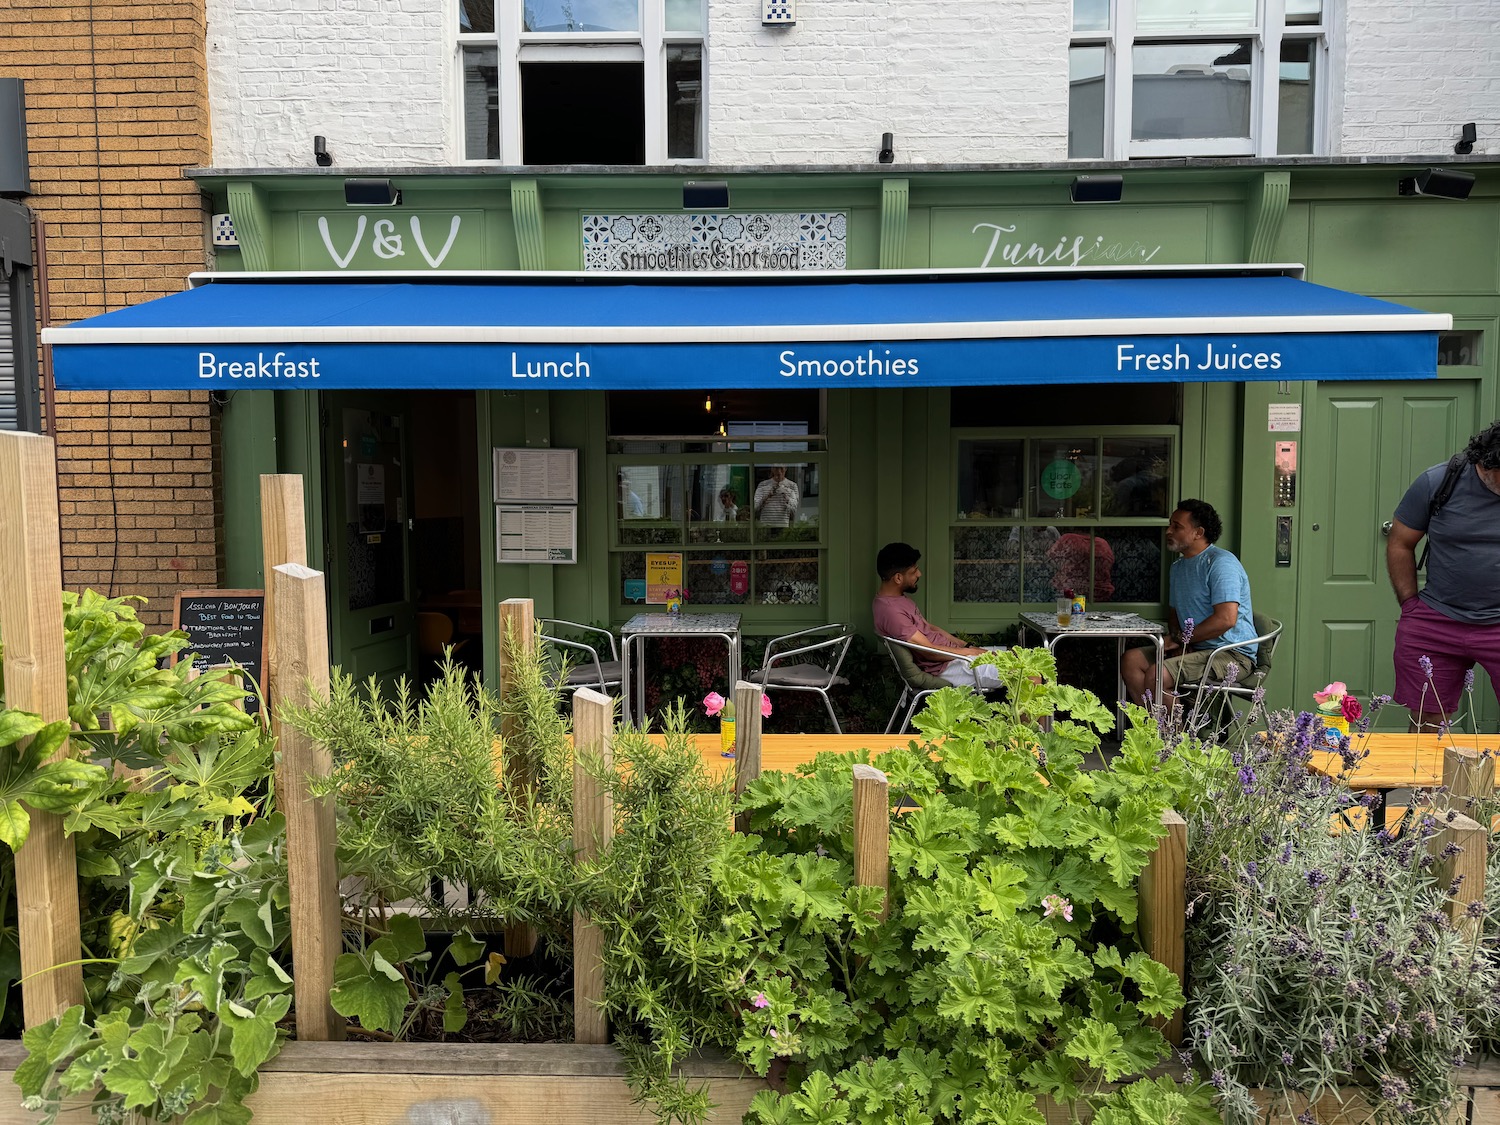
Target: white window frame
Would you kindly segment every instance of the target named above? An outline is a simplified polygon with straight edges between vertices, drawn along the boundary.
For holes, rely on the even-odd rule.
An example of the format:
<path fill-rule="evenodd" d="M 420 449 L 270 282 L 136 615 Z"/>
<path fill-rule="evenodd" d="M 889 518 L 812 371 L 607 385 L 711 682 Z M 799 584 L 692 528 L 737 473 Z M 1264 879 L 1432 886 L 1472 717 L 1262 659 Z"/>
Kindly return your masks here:
<path fill-rule="evenodd" d="M 1073 32 L 1069 47 L 1102 46 L 1105 50 L 1104 160 L 1180 157 L 1277 156 L 1278 141 L 1281 45 L 1284 39 L 1312 41 L 1313 47 L 1313 152 L 1286 155 L 1320 155 L 1326 152 L 1330 70 L 1330 0 L 1324 0 L 1319 24 L 1286 24 L 1284 0 L 1257 0 L 1257 23 L 1234 27 L 1159 29 L 1136 35 L 1136 0 L 1111 0 L 1108 30 Z M 1248 137 L 1186 138 L 1167 140 L 1137 140 L 1132 137 L 1133 86 L 1133 49 L 1139 44 L 1251 40 L 1252 102 Z M 1069 157 L 1078 162 L 1098 157 Z"/>
<path fill-rule="evenodd" d="M 668 33 L 665 28 L 665 0 L 639 0 L 639 32 L 579 33 L 523 32 L 523 0 L 494 0 L 496 30 L 492 33 L 454 33 L 453 128 L 451 141 L 458 165 L 524 166 L 521 91 L 521 64 L 536 62 L 634 62 L 643 64 L 644 130 L 645 166 L 707 165 L 708 50 L 707 1 L 702 0 L 701 35 Z M 479 46 L 496 48 L 500 159 L 469 159 L 466 155 L 466 111 L 463 72 L 465 49 Z M 702 72 L 697 144 L 698 158 L 672 158 L 668 157 L 666 52 L 675 47 L 699 47 Z M 448 28 L 458 28 L 460 0 L 449 0 L 447 7 Z"/>

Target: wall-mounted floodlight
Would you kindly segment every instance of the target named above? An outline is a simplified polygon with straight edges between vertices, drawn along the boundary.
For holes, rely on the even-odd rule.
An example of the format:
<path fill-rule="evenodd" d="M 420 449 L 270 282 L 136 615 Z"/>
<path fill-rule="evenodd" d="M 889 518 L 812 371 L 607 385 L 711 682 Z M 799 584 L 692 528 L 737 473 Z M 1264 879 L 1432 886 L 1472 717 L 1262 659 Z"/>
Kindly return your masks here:
<path fill-rule="evenodd" d="M 373 207 L 393 207 L 399 205 L 402 198 L 400 190 L 394 188 L 389 179 L 363 178 L 352 178 L 344 181 L 344 191 L 346 204 L 350 206 Z"/>
<path fill-rule="evenodd" d="M 1122 200 L 1123 190 L 1123 176 L 1117 175 L 1082 175 L 1075 177 L 1070 186 L 1070 196 L 1073 203 L 1114 203 Z"/>
<path fill-rule="evenodd" d="M 729 185 L 724 181 L 685 181 L 683 184 L 682 205 L 684 209 L 711 210 L 721 210 L 729 208 Z"/>
<path fill-rule="evenodd" d="M 1459 200 L 1467 199 L 1477 178 L 1472 174 L 1443 168 L 1429 168 L 1412 177 L 1404 178 L 1398 183 L 1398 194 L 1402 196 L 1428 196 Z"/>

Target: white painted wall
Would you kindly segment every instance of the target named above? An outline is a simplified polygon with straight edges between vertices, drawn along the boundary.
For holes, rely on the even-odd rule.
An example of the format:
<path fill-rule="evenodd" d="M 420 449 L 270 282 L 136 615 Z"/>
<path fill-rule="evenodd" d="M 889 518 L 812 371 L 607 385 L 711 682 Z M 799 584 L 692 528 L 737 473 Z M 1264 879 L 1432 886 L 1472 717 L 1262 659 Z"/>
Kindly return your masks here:
<path fill-rule="evenodd" d="M 800 0 L 794 28 L 762 28 L 757 0 L 710 0 L 706 82 L 709 160 L 716 164 L 784 165 L 875 162 L 882 132 L 892 131 L 898 163 L 1054 162 L 1066 158 L 1067 52 L 1071 0 Z M 312 136 L 324 134 L 338 167 L 459 164 L 452 0 L 206 0 L 214 162 L 219 167 L 312 167 Z M 1500 153 L 1500 23 L 1496 0 L 1434 0 L 1417 11 L 1403 0 L 1325 0 L 1335 12 L 1329 122 L 1333 156 L 1448 154 L 1463 121 L 1480 125 L 1476 153 Z"/>
<path fill-rule="evenodd" d="M 1474 121 L 1479 132 L 1474 154 L 1500 154 L 1500 5 L 1494 0 L 1433 0 L 1417 5 L 1395 0 L 1349 0 L 1343 31 L 1346 45 L 1343 79 L 1336 100 L 1341 156 L 1443 155 L 1451 153 L 1462 123 Z"/>
<path fill-rule="evenodd" d="M 756 0 L 710 0 L 708 87 L 709 159 L 726 164 L 874 163 L 883 131 L 893 131 L 899 163 L 1054 161 L 1066 158 L 1067 54 L 1072 2 L 1063 0 L 800 0 L 794 28 L 762 28 Z"/>
<path fill-rule="evenodd" d="M 207 51 L 214 162 L 218 167 L 313 167 L 313 136 L 323 135 L 338 167 L 450 163 L 448 136 L 452 46 L 443 17 L 449 14 L 447 0 L 207 0 Z"/>

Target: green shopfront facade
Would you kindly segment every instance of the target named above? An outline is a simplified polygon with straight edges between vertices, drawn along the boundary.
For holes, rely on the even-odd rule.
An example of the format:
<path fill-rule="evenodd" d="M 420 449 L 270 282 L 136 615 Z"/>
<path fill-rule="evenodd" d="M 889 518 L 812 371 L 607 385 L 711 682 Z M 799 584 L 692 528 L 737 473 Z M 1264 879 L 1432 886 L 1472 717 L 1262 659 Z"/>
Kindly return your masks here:
<path fill-rule="evenodd" d="M 412 668 L 415 613 L 439 591 L 476 590 L 480 607 L 511 597 L 533 597 L 539 614 L 616 626 L 639 609 L 646 551 L 682 551 L 693 606 L 734 606 L 751 634 L 849 620 L 868 636 L 875 550 L 897 538 L 924 550 L 923 609 L 931 619 L 971 632 L 995 631 L 1050 600 L 1061 582 L 1093 591 L 1095 602 L 1161 614 L 1166 585 L 1161 531 L 1176 497 L 1204 496 L 1225 515 L 1225 543 L 1245 560 L 1259 610 L 1287 622 L 1271 699 L 1297 705 L 1331 677 L 1363 693 L 1388 690 L 1395 607 L 1385 578 L 1381 527 L 1409 480 L 1499 414 L 1495 355 L 1500 329 L 1500 168 L 1473 165 L 1479 184 L 1467 202 L 1396 197 L 1400 166 L 1238 164 L 1124 167 L 1124 201 L 1091 207 L 1068 202 L 1074 168 L 833 170 L 794 173 L 722 170 L 731 204 L 705 217 L 682 208 L 683 177 L 650 171 L 482 173 L 381 170 L 403 196 L 396 208 L 347 207 L 342 173 L 199 172 L 213 212 L 231 215 L 237 246 L 218 249 L 218 271 L 287 272 L 775 268 L 865 270 L 1305 263 L 1307 280 L 1451 316 L 1436 381 L 1044 383 L 869 389 L 854 379 L 765 391 L 724 389 L 706 369 L 669 391 L 580 390 L 567 371 L 505 372 L 492 389 L 347 391 L 230 389 L 223 398 L 226 586 L 259 587 L 258 474 L 271 471 L 306 475 L 311 563 L 329 573 L 334 659 L 362 675 Z M 576 450 L 576 562 L 498 562 L 494 457 L 498 450 Z M 799 491 L 798 516 L 782 529 L 743 517 L 773 465 L 784 465 Z M 662 251 L 640 240 L 657 226 L 684 228 L 711 252 Z M 747 257 L 755 224 L 775 224 L 774 251 Z M 486 668 L 494 669 L 494 612 L 481 613 Z M 1277 474 L 1277 470 L 1295 442 L 1295 482 Z"/>

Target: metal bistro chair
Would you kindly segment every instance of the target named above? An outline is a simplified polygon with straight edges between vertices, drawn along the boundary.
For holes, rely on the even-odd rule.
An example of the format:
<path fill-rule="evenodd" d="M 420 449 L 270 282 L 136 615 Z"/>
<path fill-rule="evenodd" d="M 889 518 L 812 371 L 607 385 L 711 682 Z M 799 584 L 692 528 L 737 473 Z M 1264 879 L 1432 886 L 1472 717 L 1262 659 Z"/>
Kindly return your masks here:
<path fill-rule="evenodd" d="M 829 694 L 831 688 L 850 683 L 839 672 L 853 638 L 852 625 L 832 624 L 802 630 L 772 639 L 765 650 L 763 667 L 749 676 L 751 682 L 759 683 L 765 691 L 781 690 L 816 693 L 822 698 L 836 733 L 843 733 Z"/>
<path fill-rule="evenodd" d="M 917 654 L 928 655 L 946 660 L 954 659 L 952 652 L 888 637 L 881 637 L 895 666 L 902 685 L 902 691 L 885 730 L 886 734 L 906 732 L 922 702 L 928 696 L 944 688 L 958 686 L 921 668 L 917 661 Z M 983 696 L 984 690 L 979 686 L 977 673 L 973 673 L 973 683 L 969 689 Z M 896 725 L 898 716 L 903 714 L 905 708 L 900 727 Z"/>
<path fill-rule="evenodd" d="M 566 661 L 565 673 L 552 684 L 557 688 L 591 687 L 609 695 L 609 688 L 620 689 L 623 681 L 622 666 L 615 636 L 606 629 L 566 620 L 539 618 L 538 623 L 542 628 L 541 636 L 544 643 L 565 651 Z M 564 631 L 603 639 L 595 643 L 561 635 Z M 608 657 L 603 656 L 607 645 Z"/>
<path fill-rule="evenodd" d="M 1234 698 L 1250 699 L 1258 689 L 1263 687 L 1271 670 L 1276 646 L 1283 628 L 1283 622 L 1257 612 L 1252 619 L 1257 636 L 1244 642 L 1221 644 L 1213 648 L 1203 674 L 1196 683 L 1178 685 L 1174 690 L 1188 708 L 1202 701 L 1208 715 L 1213 719 L 1215 732 L 1220 732 L 1234 725 L 1237 720 L 1233 707 Z M 1213 657 L 1223 650 L 1248 647 L 1253 644 L 1258 646 L 1255 664 L 1251 671 L 1228 686 L 1211 680 L 1215 670 Z M 1222 681 L 1222 669 L 1217 677 Z"/>

